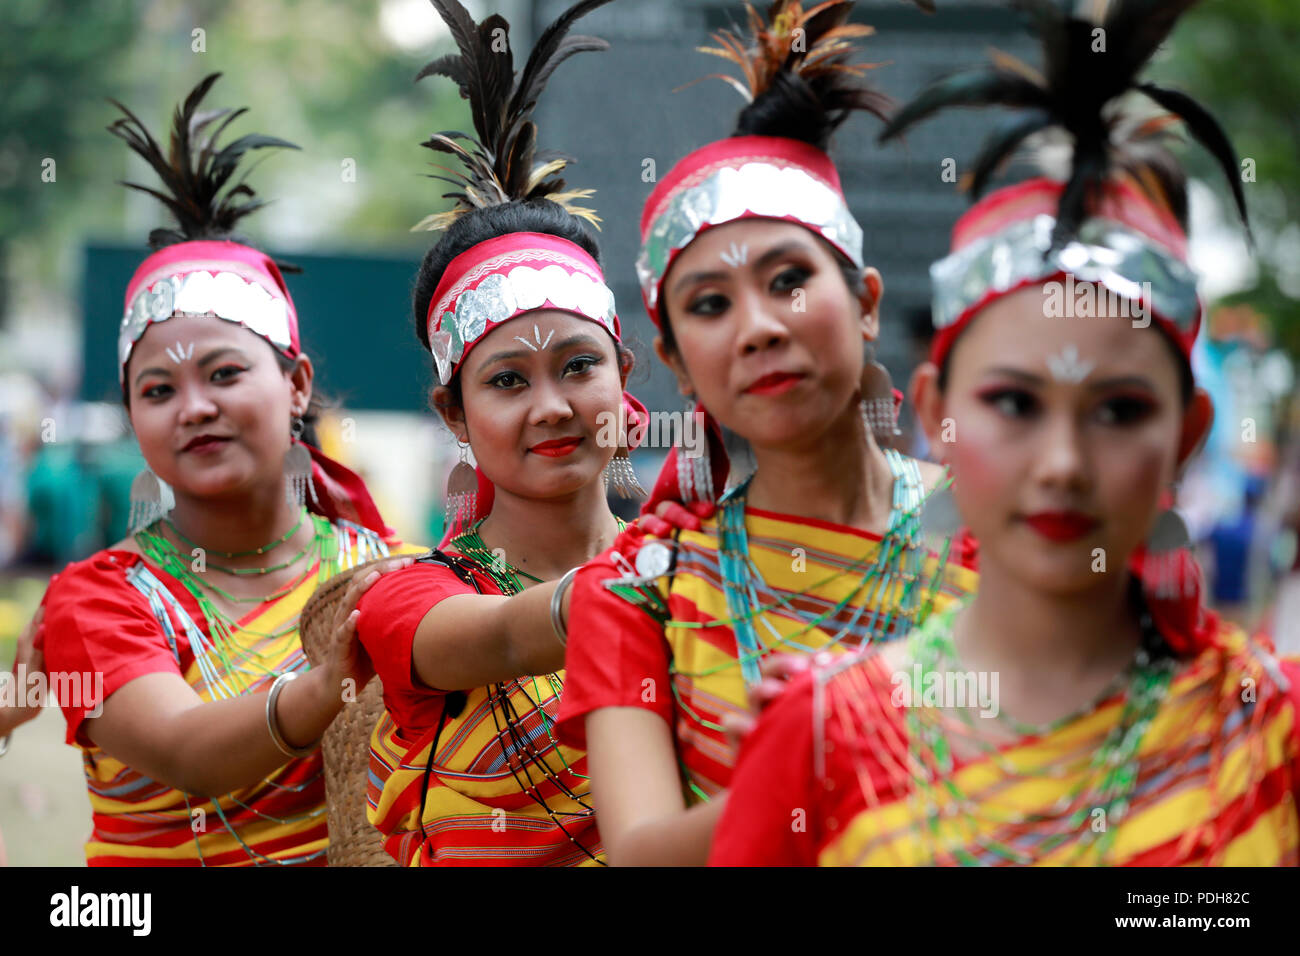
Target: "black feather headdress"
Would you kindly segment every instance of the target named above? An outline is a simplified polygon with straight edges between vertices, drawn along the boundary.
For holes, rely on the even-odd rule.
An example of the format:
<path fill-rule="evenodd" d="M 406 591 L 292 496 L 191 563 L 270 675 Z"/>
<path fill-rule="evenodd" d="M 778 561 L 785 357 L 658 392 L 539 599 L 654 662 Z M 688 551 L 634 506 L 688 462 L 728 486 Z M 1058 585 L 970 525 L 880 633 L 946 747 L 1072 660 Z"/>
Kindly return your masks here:
<path fill-rule="evenodd" d="M 413 230 L 441 230 L 469 211 L 516 201 L 545 198 L 598 227 L 600 220 L 593 210 L 574 203 L 592 196 L 593 189 L 566 190 L 564 180 L 556 177 L 571 161 L 570 157 L 536 151 L 537 129 L 531 115 L 550 76 L 561 63 L 578 52 L 607 50 L 609 42 L 593 36 L 567 36 L 571 26 L 581 17 L 612 0 L 580 0 L 563 13 L 541 33 L 522 71 L 516 74 L 509 42 L 509 22 L 493 13 L 477 25 L 459 0 L 430 0 L 456 41 L 460 53 L 447 55 L 426 64 L 415 80 L 437 74 L 456 81 L 462 97 L 469 101 L 476 137 L 455 130 L 435 133 L 421 145 L 434 151 L 453 155 L 463 163 L 463 170 L 429 177 L 453 184 L 455 190 L 442 196 L 456 202 L 452 210 L 427 216 Z"/>
<path fill-rule="evenodd" d="M 706 78 L 719 78 L 737 90 L 749 103 L 738 119 L 735 135 L 770 135 L 802 140 L 825 150 L 835 129 L 856 109 L 872 113 L 883 120 L 891 101 L 886 95 L 863 84 L 862 75 L 880 64 L 850 63 L 856 49 L 854 41 L 875 33 L 871 26 L 848 22 L 855 0 L 827 0 L 804 11 L 801 0 L 773 0 L 765 18 L 747 1 L 748 37 L 727 29 L 713 34 L 714 46 L 699 47 L 699 51 L 724 58 L 740 67 L 744 81 L 725 74 L 713 74 Z M 932 13 L 934 5 L 927 0 L 912 0 L 923 9 Z"/>
<path fill-rule="evenodd" d="M 1182 120 L 1190 134 L 1211 152 L 1228 177 L 1238 211 L 1249 234 L 1249 222 L 1235 152 L 1224 130 L 1207 110 L 1185 93 L 1140 80 L 1138 76 L 1180 17 L 1199 0 L 1010 0 L 1011 6 L 1022 12 L 1043 47 L 1043 74 L 1004 53 L 993 50 L 989 66 L 951 76 L 925 90 L 896 114 L 879 137 L 884 141 L 943 108 L 954 106 L 1006 106 L 1024 110 L 998 127 L 983 144 L 967 182 L 973 197 L 978 197 L 996 170 L 1028 136 L 1053 127 L 1063 128 L 1072 138 L 1071 165 L 1059 206 L 1052 248 L 1068 243 L 1088 215 L 1091 199 L 1113 169 L 1119 168 L 1135 177 L 1152 198 L 1175 210 L 1183 202 L 1180 169 L 1156 147 L 1164 126 L 1136 123 L 1114 104 L 1120 96 L 1135 90 Z"/>
<path fill-rule="evenodd" d="M 221 147 L 216 140 L 247 108 L 229 108 L 199 111 L 200 103 L 221 74 L 215 72 L 202 79 L 175 110 L 169 147 L 166 154 L 141 120 L 119 101 L 108 100 L 125 115 L 110 125 L 107 131 L 122 139 L 157 172 L 165 192 L 129 181 L 121 184 L 156 197 L 175 215 L 176 227 L 153 229 L 148 238 L 153 249 L 185 241 L 233 238 L 236 223 L 266 204 L 247 183 L 248 169 L 232 186 L 231 181 L 245 155 L 256 149 L 271 148 L 299 149 L 294 143 L 263 134 L 249 133 Z"/>

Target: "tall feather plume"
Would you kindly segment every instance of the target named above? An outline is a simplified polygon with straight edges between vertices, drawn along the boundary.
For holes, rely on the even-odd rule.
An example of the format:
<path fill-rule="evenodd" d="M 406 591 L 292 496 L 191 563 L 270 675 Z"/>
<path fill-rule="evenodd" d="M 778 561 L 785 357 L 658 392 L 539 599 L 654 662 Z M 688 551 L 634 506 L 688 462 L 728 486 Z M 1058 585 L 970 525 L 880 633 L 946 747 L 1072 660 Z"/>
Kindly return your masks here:
<path fill-rule="evenodd" d="M 459 0 L 430 0 L 446 24 L 460 52 L 432 60 L 416 75 L 416 81 L 435 74 L 455 81 L 463 98 L 469 101 L 475 137 L 455 130 L 436 133 L 420 145 L 459 159 L 463 168 L 459 171 L 438 167 L 447 175 L 430 175 L 456 188 L 442 196 L 455 202 L 453 209 L 426 217 L 412 230 L 442 230 L 467 212 L 513 201 L 546 198 L 598 227 L 601 221 L 594 210 L 577 204 L 595 193 L 588 189 L 568 189 L 558 175 L 571 161 L 568 157 L 537 152 L 537 128 L 531 115 L 550 76 L 561 63 L 577 53 L 607 50 L 609 42 L 593 36 L 567 35 L 576 20 L 612 0 L 581 0 L 569 8 L 541 33 L 521 72 L 515 73 L 509 41 L 509 23 L 499 15 L 491 15 L 478 25 Z"/>
<path fill-rule="evenodd" d="M 743 80 L 726 74 L 711 74 L 707 79 L 720 79 L 735 88 L 751 105 L 739 117 L 736 135 L 750 133 L 790 136 L 825 148 L 832 132 L 854 110 L 864 110 L 884 119 L 890 98 L 862 84 L 861 76 L 879 64 L 849 63 L 856 51 L 855 41 L 874 34 L 873 27 L 848 22 L 855 0 L 828 0 L 805 10 L 800 0 L 773 0 L 765 18 L 747 1 L 747 36 L 729 29 L 713 33 L 714 46 L 699 47 L 699 51 L 724 58 L 739 67 Z M 934 11 L 930 0 L 911 0 L 928 13 Z"/>
<path fill-rule="evenodd" d="M 936 112 L 952 106 L 1007 106 L 1027 111 L 1003 124 L 984 142 L 967 183 L 974 197 L 978 197 L 995 171 L 1032 134 L 1051 127 L 1063 128 L 1073 140 L 1071 167 L 1059 205 L 1052 247 L 1058 248 L 1072 239 L 1087 216 L 1091 198 L 1116 167 L 1153 191 L 1152 199 L 1186 205 L 1176 161 L 1154 148 L 1153 127 L 1134 123 L 1113 101 L 1130 92 L 1139 92 L 1182 121 L 1190 135 L 1209 150 L 1227 176 L 1238 212 L 1249 236 L 1250 228 L 1235 152 L 1225 132 L 1207 110 L 1186 94 L 1139 80 L 1139 74 L 1179 19 L 1197 0 L 1009 0 L 1041 42 L 1045 69 L 1041 74 L 1007 54 L 993 50 L 990 65 L 942 79 L 904 106 L 887 125 L 879 138 L 886 141 Z"/>
<path fill-rule="evenodd" d="M 136 183 L 122 182 L 129 188 L 149 194 L 163 203 L 176 218 L 176 227 L 151 230 L 148 241 L 154 249 L 189 240 L 232 238 L 236 223 L 266 204 L 247 183 L 248 169 L 234 184 L 230 183 L 242 160 L 251 151 L 268 148 L 300 148 L 285 140 L 257 133 L 246 134 L 220 147 L 218 140 L 233 121 L 248 110 L 229 108 L 199 111 L 199 105 L 221 74 L 216 72 L 203 78 L 176 109 L 173 118 L 169 146 L 166 154 L 142 121 L 118 100 L 108 100 L 124 114 L 106 129 L 123 140 L 155 170 L 163 185 L 162 191 Z"/>

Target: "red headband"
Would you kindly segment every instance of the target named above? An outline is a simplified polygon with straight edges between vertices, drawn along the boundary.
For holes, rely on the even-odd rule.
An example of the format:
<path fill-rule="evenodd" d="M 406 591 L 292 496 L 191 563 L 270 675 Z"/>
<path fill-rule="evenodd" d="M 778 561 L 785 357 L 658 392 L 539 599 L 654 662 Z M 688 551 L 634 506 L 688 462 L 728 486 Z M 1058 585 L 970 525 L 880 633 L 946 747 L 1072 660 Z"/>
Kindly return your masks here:
<path fill-rule="evenodd" d="M 1187 237 L 1171 213 L 1125 182 L 1108 180 L 1092 213 L 1079 230 L 1077 239 L 1050 253 L 1052 231 L 1063 184 L 1040 177 L 996 191 L 969 209 L 953 227 L 952 254 L 930 267 L 934 289 L 933 319 L 937 332 L 931 347 L 931 361 L 941 365 L 954 341 L 971 319 L 995 300 L 1024 288 L 1072 276 L 1082 283 L 1096 283 L 1118 297 L 1133 301 L 1168 334 L 1185 356 L 1189 355 L 1203 316 L 1194 274 L 1187 264 Z"/>
<path fill-rule="evenodd" d="M 170 245 L 150 255 L 137 269 L 127 287 L 118 348 L 120 382 L 125 380 L 125 369 L 135 345 L 150 325 L 168 320 L 175 315 L 212 315 L 243 326 L 265 339 L 284 356 L 295 359 L 300 350 L 297 314 L 285 282 L 275 262 L 263 252 L 232 241 L 200 240 Z"/>
<path fill-rule="evenodd" d="M 622 338 L 613 295 L 604 282 L 603 273 L 593 257 L 579 246 L 557 236 L 528 232 L 502 235 L 476 245 L 455 257 L 448 265 L 430 302 L 426 318 L 429 341 L 442 384 L 448 384 L 476 343 L 496 327 L 527 312 L 550 308 L 568 312 L 601 324 L 618 342 Z"/>
<path fill-rule="evenodd" d="M 653 191 L 644 206 L 641 221 L 641 251 L 636 264 L 645 306 L 657 326 L 661 285 L 678 254 L 706 229 L 741 219 L 754 218 L 783 220 L 801 224 L 820 236 L 860 269 L 863 265 L 862 230 L 848 209 L 837 171 L 829 156 L 808 143 L 779 137 L 746 136 L 723 139 L 696 150 L 679 161 Z"/>

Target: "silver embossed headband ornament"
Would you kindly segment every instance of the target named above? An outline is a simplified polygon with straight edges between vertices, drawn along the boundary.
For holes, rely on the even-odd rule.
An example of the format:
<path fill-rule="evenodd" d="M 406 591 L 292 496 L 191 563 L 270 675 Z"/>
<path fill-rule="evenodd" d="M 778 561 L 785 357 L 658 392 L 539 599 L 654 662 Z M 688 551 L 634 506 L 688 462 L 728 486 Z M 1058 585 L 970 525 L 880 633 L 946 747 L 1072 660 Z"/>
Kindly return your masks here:
<path fill-rule="evenodd" d="M 1079 228 L 1078 237 L 1062 247 L 1051 250 L 1055 218 L 1042 213 L 1032 219 L 1019 221 L 931 265 L 934 327 L 939 330 L 955 324 L 969 310 L 991 298 L 1059 276 L 1071 277 L 1079 283 L 1097 283 L 1118 298 L 1137 306 L 1143 314 L 1133 316 L 1134 326 L 1145 327 L 1152 311 L 1175 325 L 1185 334 L 1193 329 L 1201 313 L 1196 277 L 1190 267 L 1141 234 L 1118 222 L 1090 218 Z M 1069 315 L 1074 296 L 1064 295 L 1063 314 Z"/>
<path fill-rule="evenodd" d="M 241 325 L 266 339 L 280 351 L 291 352 L 293 344 L 287 301 L 273 295 L 258 283 L 246 280 L 234 273 L 201 271 L 163 278 L 138 293 L 123 318 L 118 345 L 120 374 L 124 370 L 133 348 L 149 325 L 164 321 L 176 315 L 212 315 Z"/>
<path fill-rule="evenodd" d="M 656 323 L 661 284 L 677 255 L 706 229 L 747 218 L 780 220 L 798 223 L 820 236 L 857 268 L 863 268 L 863 231 L 847 206 L 835 168 L 827 154 L 804 142 L 776 137 L 733 137 L 707 145 L 682 159 L 649 197 L 642 216 L 642 244 L 636 265 L 643 298 Z"/>
<path fill-rule="evenodd" d="M 265 253 L 231 241 L 195 241 L 168 246 L 150 256 L 137 270 L 127 288 L 124 312 L 118 336 L 119 381 L 125 381 L 125 369 L 135 346 L 150 326 L 178 315 L 212 316 L 243 326 L 268 341 L 275 349 L 291 359 L 299 353 L 297 314 L 278 268 Z"/>
<path fill-rule="evenodd" d="M 521 315 L 547 308 L 568 312 L 598 323 L 618 342 L 622 338 L 613 292 L 604 283 L 602 272 L 593 258 L 582 248 L 557 236 L 534 233 L 512 233 L 480 243 L 456 257 L 448 266 L 431 300 L 427 319 L 430 346 L 442 385 L 448 384 L 475 344 L 494 328 Z"/>
<path fill-rule="evenodd" d="M 1186 236 L 1172 214 L 1123 181 L 1110 180 L 1095 195 L 1092 216 L 1080 224 L 1066 243 L 1054 245 L 1057 222 L 1054 215 L 1064 185 L 1042 177 L 996 191 L 968 210 L 953 228 L 953 253 L 932 265 L 934 339 L 931 346 L 931 361 L 941 366 L 961 330 L 981 311 L 1001 297 L 1038 284 L 1060 280 L 1059 289 L 1044 288 L 1044 316 L 1067 320 L 1098 315 L 1091 298 L 1101 293 L 1116 300 L 1113 312 L 1127 314 L 1138 329 L 1156 323 L 1185 356 L 1189 356 L 1203 315 L 1195 274 L 1186 261 Z"/>

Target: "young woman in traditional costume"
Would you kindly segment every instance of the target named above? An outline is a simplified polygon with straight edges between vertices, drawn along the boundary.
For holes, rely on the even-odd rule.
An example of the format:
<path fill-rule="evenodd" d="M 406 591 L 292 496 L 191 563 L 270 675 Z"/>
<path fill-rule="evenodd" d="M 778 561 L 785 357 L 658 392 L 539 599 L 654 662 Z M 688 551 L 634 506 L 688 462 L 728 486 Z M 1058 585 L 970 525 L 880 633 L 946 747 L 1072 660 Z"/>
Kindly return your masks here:
<path fill-rule="evenodd" d="M 851 40 L 871 30 L 846 23 L 853 4 L 832 2 L 805 12 L 798 3 L 777 2 L 768 26 L 751 9 L 752 43 L 726 33 L 717 36 L 727 56 L 741 63 L 750 82 L 736 134 L 686 156 L 657 186 L 644 208 L 639 269 L 645 302 L 661 333 L 655 347 L 716 436 L 715 420 L 750 443 L 757 472 L 728 492 L 700 530 L 660 539 L 633 531 L 577 574 L 570 601 L 567 692 L 561 709 L 561 739 L 587 749 L 603 835 L 613 863 L 704 863 L 735 752 L 723 726 L 747 712 L 746 696 L 760 681 L 760 660 L 773 652 L 838 652 L 908 631 L 936 590 L 939 607 L 973 585 L 972 573 L 954 565 L 940 582 L 913 532 L 919 504 L 941 477 L 941 471 L 881 447 L 895 430 L 888 374 L 863 351 L 877 337 L 882 281 L 862 260 L 862 230 L 850 214 L 826 148 L 832 133 L 854 108 L 880 113 L 883 97 L 859 85 Z M 716 440 L 707 455 L 693 457 L 681 447 L 655 498 L 712 502 L 727 471 Z"/>
<path fill-rule="evenodd" d="M 362 602 L 358 633 L 383 680 L 386 710 L 372 736 L 368 818 L 383 832 L 388 850 L 403 865 L 582 865 L 603 860 L 589 795 L 583 753 L 558 744 L 553 729 L 564 681 L 564 646 L 556 630 L 555 590 L 566 572 L 609 547 L 622 527 L 606 504 L 607 482 L 634 490 L 624 424 L 635 428 L 645 410 L 623 390 L 632 362 L 593 241 L 581 220 L 595 221 L 592 211 L 572 205 L 588 192 L 563 190 L 563 158 L 544 162 L 534 154 L 537 130 L 530 116 L 550 72 L 573 52 L 606 49 L 603 39 L 565 35 L 574 21 L 608 0 L 578 2 L 546 29 L 517 77 L 507 43 L 509 23 L 495 14 L 477 25 L 456 0 L 434 0 L 460 49 L 421 71 L 455 78 L 472 107 L 477 143 L 460 134 L 436 134 L 424 145 L 462 160 L 454 211 L 429 220 L 447 233 L 427 254 L 417 277 L 413 305 L 418 336 L 433 355 L 439 379 L 432 400 L 463 449 L 473 449 L 478 472 L 463 461 L 453 470 L 448 487 L 449 532 L 441 550 L 379 581 Z"/>
<path fill-rule="evenodd" d="M 85 848 L 90 865 L 324 865 L 327 840 L 322 762 L 315 742 L 342 707 L 349 687 L 359 690 L 371 674 L 355 640 L 339 642 L 340 655 L 309 671 L 298 637 L 297 615 L 318 584 L 341 570 L 390 552 L 395 544 L 359 478 L 298 440 L 311 404 L 312 363 L 300 350 L 296 312 L 278 267 L 266 254 L 230 237 L 237 222 L 261 205 L 248 185 L 231 181 L 240 160 L 252 149 L 292 145 L 254 133 L 221 146 L 216 139 L 243 110 L 198 111 L 219 74 L 207 76 L 176 110 L 169 155 L 130 111 L 110 127 L 158 172 L 166 192 L 129 184 L 160 198 L 176 216 L 177 226 L 150 234 L 155 251 L 138 267 L 127 289 L 117 357 L 125 404 L 147 465 L 132 487 L 132 536 L 60 572 L 47 591 L 42 640 L 46 671 L 65 678 L 60 691 L 69 744 L 81 747 L 95 828 Z M 346 632 L 356 619 L 347 613 L 374 574 L 355 582 L 336 624 Z"/>
<path fill-rule="evenodd" d="M 1046 57 L 1045 79 L 1000 54 L 992 68 L 946 80 L 906 107 L 886 131 L 891 135 L 948 103 L 1030 106 L 988 144 L 975 165 L 975 188 L 1030 131 L 1060 124 L 1073 136 L 1073 165 L 1067 183 L 1042 177 L 1001 189 L 978 203 L 955 224 L 952 255 L 933 266 L 936 342 L 913 382 L 919 417 L 952 469 L 954 501 L 980 543 L 981 588 L 966 606 L 934 615 L 906 640 L 800 678 L 764 715 L 745 746 L 711 856 L 717 864 L 1296 864 L 1300 833 L 1296 805 L 1300 750 L 1300 665 L 1281 662 L 1200 605 L 1199 580 L 1182 523 L 1161 501 L 1209 428 L 1213 408 L 1194 385 L 1188 357 L 1203 314 L 1187 259 L 1185 178 L 1156 135 L 1168 118 L 1136 126 L 1113 112 L 1113 98 L 1134 88 L 1180 117 L 1221 163 L 1246 216 L 1233 150 L 1218 124 L 1188 96 L 1136 80 L 1140 67 L 1168 34 L 1177 14 L 1122 0 L 1072 19 L 1048 3 L 1034 6 Z M 1100 61 L 1091 50 L 1096 28 L 1105 30 L 1109 51 Z M 955 433 L 940 441 L 944 419 Z"/>

